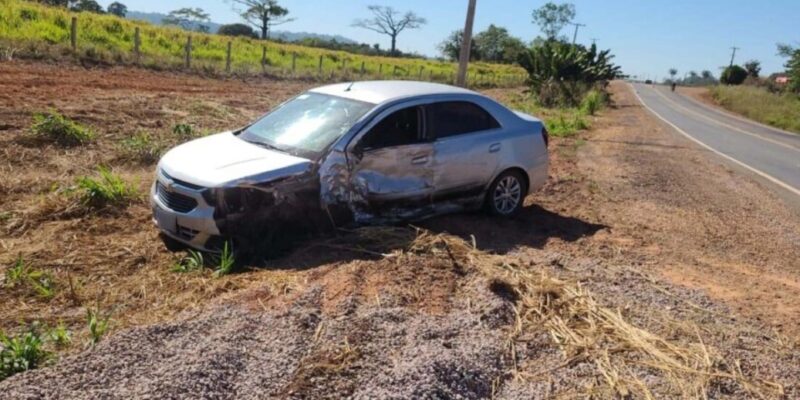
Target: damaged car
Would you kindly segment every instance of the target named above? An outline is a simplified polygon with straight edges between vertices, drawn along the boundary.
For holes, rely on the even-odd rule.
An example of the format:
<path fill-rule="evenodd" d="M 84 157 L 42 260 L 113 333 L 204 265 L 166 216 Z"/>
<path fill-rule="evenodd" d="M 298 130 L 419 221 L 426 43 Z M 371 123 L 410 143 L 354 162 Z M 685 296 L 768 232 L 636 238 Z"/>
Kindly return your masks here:
<path fill-rule="evenodd" d="M 483 208 L 497 216 L 511 216 L 521 209 L 525 196 L 543 186 L 548 174 L 548 134 L 542 122 L 532 116 L 512 111 L 488 97 L 472 91 L 441 84 L 404 81 L 376 81 L 335 84 L 313 89 L 289 100 L 246 127 L 193 140 L 169 150 L 159 162 L 151 195 L 154 222 L 165 236 L 200 250 L 215 251 L 229 239 L 242 245 L 260 245 L 291 230 L 324 230 L 354 224 L 379 224 L 420 219 L 445 213 Z"/>

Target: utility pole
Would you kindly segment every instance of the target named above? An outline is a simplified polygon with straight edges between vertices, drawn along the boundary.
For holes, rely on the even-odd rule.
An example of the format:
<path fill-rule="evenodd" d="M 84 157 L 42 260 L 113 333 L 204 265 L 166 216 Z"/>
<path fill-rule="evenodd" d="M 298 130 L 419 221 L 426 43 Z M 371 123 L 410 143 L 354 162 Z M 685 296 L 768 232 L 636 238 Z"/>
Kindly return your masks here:
<path fill-rule="evenodd" d="M 470 55 L 473 27 L 476 4 L 476 0 L 469 0 L 467 15 L 463 35 L 459 60 L 459 66 L 456 84 L 457 86 L 466 87 L 466 78 Z"/>
<path fill-rule="evenodd" d="M 592 44 L 592 45 L 596 45 L 596 43 L 598 39 L 596 38 L 591 38 Z"/>
<path fill-rule="evenodd" d="M 579 27 L 583 27 L 587 26 L 585 24 L 575 23 L 570 23 L 570 24 L 575 26 L 575 29 L 573 39 L 573 46 L 576 42 L 577 36 Z"/>
<path fill-rule="evenodd" d="M 732 54 L 730 64 L 729 66 L 732 67 L 734 63 L 734 60 L 736 52 L 739 48 L 734 46 L 734 47 L 730 48 L 732 49 Z"/>

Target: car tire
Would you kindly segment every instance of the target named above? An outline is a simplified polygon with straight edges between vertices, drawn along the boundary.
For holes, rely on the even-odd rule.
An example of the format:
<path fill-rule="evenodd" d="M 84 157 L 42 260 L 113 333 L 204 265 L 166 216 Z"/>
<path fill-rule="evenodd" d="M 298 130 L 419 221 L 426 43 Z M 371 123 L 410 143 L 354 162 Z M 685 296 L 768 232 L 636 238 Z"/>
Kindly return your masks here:
<path fill-rule="evenodd" d="M 496 216 L 507 217 L 515 215 L 522 209 L 525 198 L 527 194 L 527 186 L 526 181 L 521 173 L 517 171 L 511 170 L 504 172 L 497 177 L 494 182 L 490 185 L 486 195 L 485 206 L 489 213 Z"/>

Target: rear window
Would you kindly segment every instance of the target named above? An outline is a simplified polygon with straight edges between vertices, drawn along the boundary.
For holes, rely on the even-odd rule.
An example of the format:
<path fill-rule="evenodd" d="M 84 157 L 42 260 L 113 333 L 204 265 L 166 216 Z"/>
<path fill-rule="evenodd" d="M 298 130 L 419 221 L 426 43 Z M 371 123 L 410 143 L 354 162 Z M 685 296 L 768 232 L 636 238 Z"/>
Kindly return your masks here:
<path fill-rule="evenodd" d="M 462 101 L 436 103 L 428 106 L 428 110 L 429 132 L 436 138 L 442 138 L 449 137 L 498 128 L 501 127 L 494 117 L 482 108 L 474 103 Z"/>

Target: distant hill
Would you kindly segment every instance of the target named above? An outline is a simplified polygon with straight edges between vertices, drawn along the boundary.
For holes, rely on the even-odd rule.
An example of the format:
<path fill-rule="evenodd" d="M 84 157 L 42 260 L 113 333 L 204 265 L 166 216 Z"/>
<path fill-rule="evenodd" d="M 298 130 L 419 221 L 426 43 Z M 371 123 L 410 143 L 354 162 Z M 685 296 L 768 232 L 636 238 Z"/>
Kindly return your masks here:
<path fill-rule="evenodd" d="M 303 32 L 277 31 L 271 31 L 272 38 L 290 42 L 299 41 L 308 38 L 330 41 L 335 40 L 340 43 L 356 44 L 356 41 L 340 35 L 331 35 Z M 168 16 L 160 13 L 153 13 L 134 11 L 128 11 L 126 18 L 134 20 L 142 20 L 157 25 L 163 25 L 163 19 Z M 211 33 L 216 33 L 222 25 L 214 22 L 208 22 L 203 24 L 208 26 Z"/>

